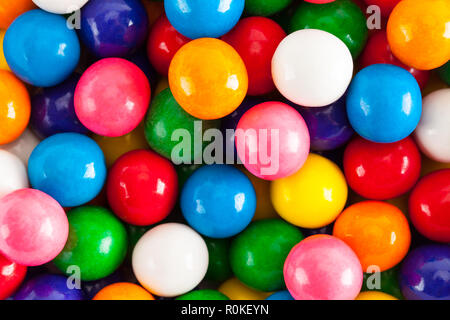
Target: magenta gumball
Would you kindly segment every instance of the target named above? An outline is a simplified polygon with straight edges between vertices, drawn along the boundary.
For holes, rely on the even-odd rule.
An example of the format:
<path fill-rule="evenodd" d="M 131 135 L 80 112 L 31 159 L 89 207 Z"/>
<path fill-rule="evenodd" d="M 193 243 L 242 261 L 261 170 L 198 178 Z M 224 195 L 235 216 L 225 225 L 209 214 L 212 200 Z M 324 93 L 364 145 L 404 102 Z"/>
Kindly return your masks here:
<path fill-rule="evenodd" d="M 32 189 L 20 189 L 9 194 L 0 199 L 0 251 L 5 257 L 18 264 L 26 266 L 36 266 L 44 264 L 50 261 L 58 255 L 64 247 L 68 237 L 69 225 L 64 209 L 59 204 L 59 203 L 48 195 L 38 190 Z"/>
<path fill-rule="evenodd" d="M 348 245 L 338 238 L 328 235 L 314 235 L 303 240 L 292 249 L 287 258 L 284 265 L 284 276 L 287 288 L 293 297 L 297 300 L 353 300 L 359 293 L 362 287 L 363 273 L 361 265 L 356 255 Z"/>
<path fill-rule="evenodd" d="M 273 180 L 282 178 L 291 175 L 300 169 L 306 160 L 309 153 L 310 145 L 310 138 L 307 126 L 304 120 L 298 111 L 286 104 L 279 102 L 266 102 L 255 106 L 246 112 L 241 118 L 237 126 L 235 140 L 237 152 L 240 159 L 244 165 L 253 175 L 266 180 Z"/>

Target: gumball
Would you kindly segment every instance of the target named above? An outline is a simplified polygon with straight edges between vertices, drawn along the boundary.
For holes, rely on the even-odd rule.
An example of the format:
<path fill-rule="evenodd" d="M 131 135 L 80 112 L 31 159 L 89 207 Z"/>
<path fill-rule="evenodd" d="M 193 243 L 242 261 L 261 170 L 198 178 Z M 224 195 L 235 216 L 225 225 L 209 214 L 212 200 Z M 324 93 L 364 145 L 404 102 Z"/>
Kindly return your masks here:
<path fill-rule="evenodd" d="M 82 289 L 85 295 L 86 299 L 91 300 L 99 291 L 108 286 L 119 282 L 120 282 L 124 281 L 118 272 L 114 272 L 114 273 L 108 276 L 98 280 L 92 281 L 83 281 L 82 284 Z"/>
<path fill-rule="evenodd" d="M 70 210 L 67 214 L 69 225 L 69 238 L 63 250 L 53 261 L 57 268 L 62 272 L 70 275 L 73 271 L 70 267 L 74 265 L 78 267 L 82 281 L 91 281 L 103 278 L 113 273 L 124 260 L 128 243 L 126 230 L 122 223 L 116 218 L 112 212 L 105 208 L 93 206 L 85 206 Z"/>
<path fill-rule="evenodd" d="M 364 291 L 366 292 L 362 292 L 354 299 L 357 300 L 399 300 L 396 298 L 386 293 L 375 291 Z"/>
<path fill-rule="evenodd" d="M 11 153 L 7 151 L 0 149 L 0 178 L 1 176 L 0 185 L 0 198 L 16 190 L 26 188 L 29 186 L 28 181 L 27 171 L 24 164 L 18 157 Z"/>
<path fill-rule="evenodd" d="M 384 271 L 393 267 L 399 263 L 406 255 L 410 245 L 411 235 L 407 219 L 401 211 L 396 207 L 388 203 L 377 201 L 363 201 L 347 208 L 337 219 L 334 226 L 333 235 L 338 238 L 346 242 L 355 252 L 358 256 L 364 271 L 368 270 L 369 266 L 378 266 L 380 271 Z"/>
<path fill-rule="evenodd" d="M 64 211 L 57 201 L 41 191 L 32 189 L 20 189 L 8 194 L 0 199 L 0 228 L 2 232 L 0 235 L 0 252 L 8 259 L 21 265 L 28 266 L 36 266 L 44 264 L 50 261 L 59 254 L 66 242 L 68 235 L 68 222 Z"/>
<path fill-rule="evenodd" d="M 307 107 L 316 107 L 328 105 L 338 100 L 345 92 L 351 80 L 353 72 L 353 61 L 350 52 L 346 46 L 339 38 L 325 31 L 312 29 L 303 29 L 290 34 L 279 45 L 272 59 L 272 74 L 275 85 L 283 96 L 294 103 Z"/>
<path fill-rule="evenodd" d="M 28 168 L 28 174 L 30 181 L 32 187 L 47 193 L 54 198 L 64 207 L 69 207 L 78 206 L 87 203 L 98 195 L 104 185 L 106 178 L 106 169 L 104 157 L 102 152 L 98 145 L 91 139 L 83 135 L 75 133 L 61 133 L 52 136 L 42 141 L 33 151 L 29 159 Z"/>
<path fill-rule="evenodd" d="M 135 150 L 127 153 L 120 157 L 110 169 L 106 188 L 109 205 L 115 214 L 120 218 L 126 222 L 135 225 L 144 226 L 153 224 L 165 219 L 174 207 L 177 197 L 178 191 L 177 174 L 172 164 L 167 160 L 155 153 L 149 150 Z"/>
<path fill-rule="evenodd" d="M 240 56 L 231 46 L 220 40 L 209 38 L 202 38 L 187 43 L 176 53 L 170 65 L 168 77 L 171 90 L 176 100 L 185 111 L 197 118 L 208 120 L 221 118 L 233 112 L 242 102 L 247 92 L 248 84 L 248 78 L 246 68 Z"/>
<path fill-rule="evenodd" d="M 287 288 L 292 296 L 297 300 L 353 300 L 359 293 L 362 285 L 363 275 L 360 262 L 351 248 L 338 238 L 327 235 L 316 235 L 307 238 L 295 246 L 289 254 L 284 265 L 284 276 Z"/>
<path fill-rule="evenodd" d="M 450 61 L 448 62 L 438 70 L 440 78 L 444 81 L 445 81 L 447 85 L 450 85 Z"/>
<path fill-rule="evenodd" d="M 138 242 L 133 252 L 132 263 L 134 274 L 142 286 L 152 293 L 164 297 L 172 297 L 180 295 L 190 291 L 197 286 L 206 274 L 208 266 L 208 250 L 204 241 L 197 233 L 186 225 L 175 223 L 165 223 L 157 226 L 148 231 Z"/>
<path fill-rule="evenodd" d="M 216 290 L 213 290 L 206 289 L 202 290 L 195 290 L 180 296 L 175 299 L 176 300 L 230 300 L 229 298 L 222 293 Z"/>
<path fill-rule="evenodd" d="M 450 169 L 444 169 L 432 173 L 423 177 L 415 187 L 412 192 L 409 199 L 409 212 L 410 218 L 415 228 L 423 235 L 430 240 L 439 242 L 450 243 Z"/>
<path fill-rule="evenodd" d="M 397 298 L 398 299 L 404 299 L 401 292 L 398 279 L 399 271 L 399 267 L 395 267 L 382 272 L 376 272 L 364 273 L 363 287 L 361 291 L 381 292 Z"/>
<path fill-rule="evenodd" d="M 204 237 L 204 240 L 206 244 L 208 249 L 209 259 L 209 263 L 207 272 L 204 278 L 211 281 L 220 282 L 224 281 L 232 276 L 232 272 L 229 260 L 229 253 L 230 241 L 227 239 L 215 239 Z"/>
<path fill-rule="evenodd" d="M 83 74 L 76 87 L 74 98 L 75 112 L 82 124 L 95 133 L 103 136 L 114 137 L 121 136 L 130 132 L 137 127 L 144 117 L 149 105 L 151 91 L 149 83 L 145 75 L 142 70 L 132 63 L 126 60 L 118 58 L 107 58 L 99 61 L 88 68 Z"/>
<path fill-rule="evenodd" d="M 295 227 L 279 219 L 268 219 L 254 222 L 233 240 L 230 250 L 230 261 L 233 272 L 240 281 L 253 288 L 263 291 L 270 291 L 279 290 L 284 288 L 283 267 L 285 261 L 291 249 L 303 239 L 301 232 Z"/>
<path fill-rule="evenodd" d="M 245 0 L 245 10 L 249 15 L 260 16 L 269 16 L 279 12 L 283 10 L 289 6 L 292 2 L 292 0 Z"/>
<path fill-rule="evenodd" d="M 450 128 L 448 119 L 450 119 L 450 88 L 435 91 L 427 96 L 423 99 L 423 110 L 421 119 L 415 131 L 415 137 L 421 151 L 430 158 L 436 161 L 446 163 L 450 163 Z"/>
<path fill-rule="evenodd" d="M 0 29 L 7 29 L 12 22 L 19 16 L 27 11 L 35 8 L 35 6 L 31 0 L 15 0 L 13 1 L 3 1 L 0 5 Z"/>
<path fill-rule="evenodd" d="M 82 8 L 89 0 L 33 0 L 34 3 L 42 9 L 49 12 L 57 14 L 68 14 L 78 10 Z"/>
<path fill-rule="evenodd" d="M 9 152 L 15 155 L 20 158 L 26 167 L 28 164 L 28 160 L 31 153 L 34 149 L 40 142 L 39 138 L 29 129 L 26 129 L 17 139 L 10 143 L 2 145 L 0 145 L 0 150 L 4 150 Z"/>
<path fill-rule="evenodd" d="M 25 277 L 27 271 L 27 267 L 19 265 L 16 263 L 11 261 L 5 257 L 0 253 L 0 284 L 1 282 L 0 291 L 0 300 L 3 300 L 11 296 L 17 289 L 23 281 Z"/>
<path fill-rule="evenodd" d="M 288 290 L 282 290 L 284 291 L 279 291 L 272 294 L 264 300 L 295 300 L 289 292 Z"/>
<path fill-rule="evenodd" d="M 343 209 L 347 200 L 348 190 L 344 175 L 336 164 L 329 160 L 316 154 L 311 153 L 303 167 L 294 174 L 288 177 L 273 181 L 271 187 L 271 199 L 275 209 L 282 218 L 288 222 L 297 226 L 310 229 L 323 227 L 333 222 Z"/>
<path fill-rule="evenodd" d="M 445 64 L 450 58 L 450 37 L 448 34 L 448 27 L 450 20 L 450 3 L 446 0 L 425 1 L 419 0 L 403 0 L 395 7 L 390 16 L 387 27 L 387 34 L 389 43 L 393 53 L 402 62 L 411 67 L 422 70 L 429 70 L 437 68 Z"/>
<path fill-rule="evenodd" d="M 218 291 L 222 293 L 226 296 L 233 300 L 263 300 L 267 298 L 271 293 L 264 292 L 253 289 L 247 286 L 234 277 L 229 279 L 220 285 Z"/>
<path fill-rule="evenodd" d="M 29 121 L 31 109 L 29 95 L 26 88 L 23 83 L 10 72 L 4 70 L 0 70 L 0 126 L 1 130 L 0 135 L 0 145 L 9 143 L 17 139 L 23 132 L 27 126 Z"/>
<path fill-rule="evenodd" d="M 152 300 L 156 300 L 151 294 L 141 287 L 133 283 L 124 282 L 120 282 L 109 285 L 105 287 L 96 294 L 92 300 Z"/>
<path fill-rule="evenodd" d="M 199 168 L 189 177 L 183 188 L 180 200 L 180 204 L 183 215 L 189 225 L 202 235 L 213 238 L 225 238 L 233 236 L 244 230 L 248 225 L 252 219 L 256 208 L 256 198 L 254 189 L 249 179 L 240 170 L 228 165 L 207 165 Z"/>
<path fill-rule="evenodd" d="M 242 58 L 247 69 L 249 80 L 248 95 L 263 95 L 274 91 L 275 87 L 272 79 L 271 68 L 271 61 L 275 51 L 282 40 L 286 37 L 286 33 L 277 23 L 270 19 L 263 17 L 248 17 L 239 21 L 235 27 L 228 33 L 222 37 L 222 40 L 233 46 Z"/>
<path fill-rule="evenodd" d="M 80 38 L 83 44 L 95 55 L 100 58 L 115 57 L 123 57 L 133 52 L 145 43 L 149 27 L 148 23 L 148 19 L 145 8 L 139 0 L 110 0 L 106 1 L 100 0 L 90 0 L 82 9 L 80 13 L 81 21 L 81 27 L 79 31 Z"/>
<path fill-rule="evenodd" d="M 15 20 L 7 30 L 5 36 L 3 46 L 4 54 L 7 62 L 12 71 L 22 80 L 34 86 L 45 87 L 54 86 L 64 81 L 74 70 L 79 62 L 80 54 L 80 45 L 75 30 L 67 28 L 66 21 L 64 17 L 40 10 L 32 10 L 23 14 Z"/>
<path fill-rule="evenodd" d="M 177 31 L 186 37 L 191 39 L 204 38 L 216 38 L 222 36 L 233 28 L 239 20 L 243 12 L 244 8 L 245 0 L 186 0 L 182 1 L 174 0 L 164 0 L 164 8 L 168 19 Z"/>
<path fill-rule="evenodd" d="M 24 283 L 24 285 L 18 290 L 14 296 L 14 300 L 84 300 L 84 296 L 81 289 L 74 287 L 69 287 L 68 284 L 72 281 L 62 275 L 42 274 L 31 279 Z"/>
<path fill-rule="evenodd" d="M 162 75 L 167 76 L 168 74 L 170 64 L 176 52 L 185 44 L 191 40 L 178 32 L 170 23 L 165 14 L 158 18 L 152 27 L 149 36 L 147 43 L 147 52 L 149 60 L 157 71 Z"/>
<path fill-rule="evenodd" d="M 396 66 L 385 64 L 376 64 L 368 67 L 360 71 L 355 77 L 350 85 L 347 97 L 347 112 L 350 123 L 355 131 L 364 138 L 371 141 L 381 143 L 390 143 L 399 141 L 410 135 L 414 130 L 419 122 L 422 111 L 422 98 L 419 86 L 413 76 L 407 71 L 402 68 Z"/>
<path fill-rule="evenodd" d="M 309 151 L 310 143 L 310 139 L 307 126 L 301 115 L 293 108 L 286 104 L 279 102 L 265 102 L 254 107 L 247 111 L 240 119 L 237 128 L 235 140 L 237 152 L 240 159 L 244 165 L 253 175 L 266 180 L 273 180 L 282 178 L 291 175 L 299 170 L 305 162 Z"/>
<path fill-rule="evenodd" d="M 407 66 L 398 60 L 393 54 L 389 45 L 385 29 L 374 32 L 369 38 L 367 44 L 361 56 L 361 67 L 364 68 L 371 65 L 376 64 L 390 64 L 398 66 L 403 68 L 407 70 L 414 76 L 422 90 L 427 84 L 430 75 L 429 71 L 423 70 L 419 70 L 412 67 Z"/>
<path fill-rule="evenodd" d="M 368 6 L 372 6 L 373 5 L 378 6 L 380 10 L 383 17 L 389 17 L 392 11 L 395 7 L 401 0 L 364 0 L 364 1 Z"/>
<path fill-rule="evenodd" d="M 1 30 L 0 28 L 0 70 L 5 70 L 10 71 L 10 69 L 8 65 L 4 56 L 3 47 L 3 41 L 5 34 L 5 30 Z"/>
<path fill-rule="evenodd" d="M 369 141 L 359 137 L 357 137 L 347 145 L 344 156 L 344 170 L 347 182 L 352 189 L 365 198 L 369 199 L 384 200 L 394 198 L 400 196 L 410 190 L 415 184 L 419 178 L 421 167 L 421 155 L 414 141 L 409 137 L 397 142 L 382 144 Z"/>

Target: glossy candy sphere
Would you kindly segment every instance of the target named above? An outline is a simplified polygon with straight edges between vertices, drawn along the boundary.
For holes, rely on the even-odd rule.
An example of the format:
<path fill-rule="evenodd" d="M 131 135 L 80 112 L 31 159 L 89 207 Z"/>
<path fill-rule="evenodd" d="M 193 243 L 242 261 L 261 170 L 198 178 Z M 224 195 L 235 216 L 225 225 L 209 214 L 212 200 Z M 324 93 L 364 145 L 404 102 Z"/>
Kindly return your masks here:
<path fill-rule="evenodd" d="M 229 300 L 229 298 L 222 293 L 216 290 L 213 290 L 206 289 L 202 290 L 195 290 L 180 296 L 175 299 L 177 300 Z"/>
<path fill-rule="evenodd" d="M 77 85 L 74 98 L 75 111 L 80 121 L 84 125 L 90 130 L 100 135 L 112 137 L 121 136 L 130 132 L 137 127 L 144 117 L 149 105 L 151 90 L 148 80 L 142 70 L 132 63 L 126 60 L 118 58 L 107 58 L 99 61 L 88 68 L 83 74 Z"/>
<path fill-rule="evenodd" d="M 0 284 L 1 282 L 0 291 L 0 300 L 3 300 L 11 296 L 17 289 L 23 281 L 25 277 L 27 271 L 27 267 L 23 266 L 11 261 L 5 257 L 0 253 Z"/>
<path fill-rule="evenodd" d="M 249 15 L 260 16 L 269 16 L 279 12 L 283 10 L 289 6 L 292 2 L 292 0 L 245 0 L 245 10 Z"/>
<path fill-rule="evenodd" d="M 41 137 L 45 138 L 57 133 L 68 132 L 74 132 L 84 134 L 89 132 L 81 123 L 77 118 L 74 107 L 74 92 L 79 79 L 79 75 L 74 75 L 61 84 L 51 88 L 45 88 L 31 99 L 32 109 L 30 122 L 33 128 Z"/>
<path fill-rule="evenodd" d="M 4 30 L 0 29 L 0 70 L 5 70 L 10 71 L 10 69 L 8 65 L 4 56 L 3 47 L 3 42 L 6 30 Z"/>
<path fill-rule="evenodd" d="M 296 300 L 353 300 L 359 293 L 362 285 L 363 275 L 360 262 L 351 248 L 342 241 L 332 236 L 326 235 L 316 235 L 307 238 L 299 243 L 292 249 L 287 258 L 284 267 L 284 276 L 288 290 Z"/>
<path fill-rule="evenodd" d="M 295 300 L 289 292 L 288 290 L 282 290 L 284 291 L 279 291 L 272 294 L 264 300 Z"/>
<path fill-rule="evenodd" d="M 423 177 L 415 187 L 412 192 L 409 199 L 409 214 L 412 222 L 416 229 L 423 235 L 429 239 L 434 241 L 446 243 L 450 243 L 450 169 L 444 169 L 432 173 Z"/>
<path fill-rule="evenodd" d="M 419 178 L 421 167 L 421 155 L 414 141 L 409 137 L 397 142 L 384 144 L 376 143 L 357 137 L 347 145 L 344 155 L 344 170 L 347 182 L 352 189 L 360 195 L 368 199 L 385 200 L 397 197 L 409 191 L 415 184 Z"/>
<path fill-rule="evenodd" d="M 29 186 L 27 172 L 26 168 L 23 162 L 18 157 L 11 153 L 7 151 L 0 149 L 0 198 L 16 190 L 26 188 Z"/>
<path fill-rule="evenodd" d="M 285 261 L 291 249 L 303 239 L 302 233 L 295 227 L 280 219 L 268 219 L 254 222 L 233 240 L 230 250 L 230 261 L 233 272 L 238 279 L 250 287 L 263 291 L 269 291 L 280 290 L 284 288 L 283 267 Z"/>
<path fill-rule="evenodd" d="M 337 219 L 334 226 L 333 235 L 345 241 L 355 252 L 358 256 L 364 271 L 374 265 L 379 267 L 380 271 L 384 271 L 393 267 L 399 263 L 405 256 L 409 249 L 411 237 L 408 221 L 402 212 L 396 207 L 388 203 L 377 201 L 365 201 L 353 205 L 347 208 Z"/>
<path fill-rule="evenodd" d="M 209 259 L 208 269 L 205 278 L 211 281 L 220 282 L 224 281 L 232 276 L 232 272 L 229 260 L 229 251 L 230 243 L 229 239 L 215 239 L 211 238 L 203 237 L 208 249 Z"/>
<path fill-rule="evenodd" d="M 450 88 L 435 91 L 428 95 L 423 100 L 423 110 L 421 119 L 415 131 L 415 138 L 422 152 L 431 159 L 439 162 L 450 163 L 450 128 L 448 120 L 450 117 Z"/>
<path fill-rule="evenodd" d="M 17 139 L 10 143 L 2 145 L 0 145 L 0 149 L 7 151 L 15 155 L 21 159 L 23 163 L 27 166 L 29 157 L 31 153 L 40 141 L 36 135 L 29 129 L 26 129 Z"/>
<path fill-rule="evenodd" d="M 134 274 L 143 287 L 155 295 L 166 297 L 172 297 L 180 295 L 190 291 L 196 287 L 204 277 L 207 271 L 208 265 L 208 250 L 204 241 L 197 233 L 186 225 L 175 223 L 167 223 L 156 226 L 143 235 L 136 245 L 133 252 L 132 263 Z"/>
<path fill-rule="evenodd" d="M 233 236 L 237 234 L 246 228 L 252 219 L 256 208 L 256 198 L 254 189 L 249 179 L 240 170 L 228 165 L 209 165 L 198 168 L 188 179 L 183 188 L 181 195 L 181 208 L 184 217 L 192 228 L 203 235 L 213 238 L 225 238 Z"/>
<path fill-rule="evenodd" d="M 90 0 L 33 0 L 34 3 L 42 9 L 49 12 L 57 14 L 68 14 L 80 9 Z"/>
<path fill-rule="evenodd" d="M 67 214 L 69 222 L 69 238 L 63 250 L 53 261 L 61 272 L 71 275 L 71 271 L 70 266 L 75 265 L 79 267 L 81 280 L 86 281 L 91 281 L 103 278 L 113 273 L 124 260 L 128 243 L 126 230 L 122 223 L 114 216 L 112 212 L 105 208 L 93 206 L 85 206 L 70 210 Z"/>
<path fill-rule="evenodd" d="M 310 154 L 304 166 L 294 174 L 285 178 L 273 181 L 271 187 L 271 196 L 272 202 L 276 210 L 281 217 L 290 223 L 300 227 L 309 228 L 319 228 L 327 225 L 334 221 L 341 212 L 346 203 L 348 190 L 344 175 L 336 164 L 329 160 L 321 156 L 314 154 Z"/>
<path fill-rule="evenodd" d="M 248 78 L 245 65 L 238 53 L 231 46 L 220 40 L 209 38 L 202 38 L 187 43 L 176 53 L 170 65 L 168 78 L 171 90 L 175 98 L 184 110 L 193 116 L 202 119 L 216 119 L 224 117 L 234 111 L 242 102 L 247 92 L 248 86 Z"/>
<path fill-rule="evenodd" d="M 443 66 L 450 58 L 450 37 L 448 33 L 448 26 L 450 22 L 450 3 L 446 0 L 422 1 L 424 0 L 403 0 L 395 7 L 390 16 L 387 27 L 387 34 L 389 43 L 395 56 L 402 62 L 411 67 L 422 70 L 430 70 Z"/>
<path fill-rule="evenodd" d="M 0 29 L 7 29 L 12 22 L 19 16 L 25 12 L 35 8 L 35 6 L 31 0 L 16 0 L 14 1 L 3 1 L 0 5 Z"/>
<path fill-rule="evenodd" d="M 215 38 L 219 37 L 226 33 L 234 27 L 240 18 L 244 9 L 245 0 L 185 0 L 181 1 L 175 0 L 164 0 L 164 8 L 168 19 L 178 32 L 191 39 L 204 38 L 206 37 Z"/>
<path fill-rule="evenodd" d="M 419 122 L 422 111 L 422 98 L 419 86 L 413 76 L 407 71 L 402 68 L 396 66 L 385 64 L 376 64 L 368 67 L 360 71 L 355 77 L 350 85 L 347 97 L 347 112 L 351 125 L 358 134 L 364 138 L 371 141 L 381 143 L 389 143 L 398 141 L 403 139 L 410 135 L 414 130 Z"/>
<path fill-rule="evenodd" d="M 0 236 L 0 252 L 8 259 L 24 266 L 37 266 L 48 262 L 58 255 L 63 248 L 67 240 L 69 228 L 67 218 L 63 209 L 55 200 L 46 194 L 38 190 L 30 189 L 20 189 L 0 198 L 0 228 L 2 232 Z"/>
<path fill-rule="evenodd" d="M 222 283 L 218 289 L 219 291 L 228 297 L 232 300 L 263 300 L 267 298 L 271 293 L 262 292 L 251 288 L 247 286 L 237 279 L 238 278 L 233 277 Z"/>
<path fill-rule="evenodd" d="M 109 205 L 115 214 L 129 224 L 144 226 L 156 223 L 166 218 L 173 208 L 177 199 L 178 189 L 177 175 L 173 166 L 168 160 L 149 150 L 136 150 L 127 153 L 120 157 L 113 165 L 110 170 L 106 188 Z"/>
<path fill-rule="evenodd" d="M 144 44 L 147 38 L 148 28 L 148 18 L 144 7 L 140 0 L 110 0 L 106 1 L 100 0 L 90 0 L 82 9 L 80 13 L 81 21 L 81 27 L 79 31 L 80 38 L 83 43 L 92 53 L 101 58 L 112 57 L 122 57 L 130 54 Z"/>
<path fill-rule="evenodd" d="M 230 32 L 224 35 L 221 39 L 234 47 L 242 58 L 247 69 L 249 81 L 248 95 L 263 95 L 272 92 L 275 88 L 272 78 L 271 69 L 271 61 L 276 49 L 281 41 L 286 37 L 286 33 L 277 23 L 270 19 L 262 17 L 249 17 L 241 20 L 238 23 Z"/>
<path fill-rule="evenodd" d="M 450 272 L 450 247 L 447 245 L 426 245 L 412 250 L 405 259 L 402 265 L 399 277 L 401 290 L 406 299 L 411 300 L 450 300 L 450 288 L 448 284 L 449 280 L 447 276 Z"/>
<path fill-rule="evenodd" d="M 61 133 L 52 136 L 42 141 L 33 151 L 30 157 L 28 165 L 28 174 L 30 181 L 32 187 L 47 193 L 54 198 L 64 207 L 69 207 L 78 206 L 87 203 L 98 195 L 102 188 L 105 182 L 107 173 L 103 153 L 97 144 L 91 139 L 83 135 L 75 133 Z"/>
<path fill-rule="evenodd" d="M 448 85 L 450 85 L 450 61 L 445 64 L 445 65 L 438 69 L 438 72 L 441 79 Z"/>
<path fill-rule="evenodd" d="M 367 6 L 371 6 L 374 5 L 379 7 L 382 15 L 384 17 L 389 17 L 392 11 L 395 7 L 401 0 L 364 0 Z"/>
<path fill-rule="evenodd" d="M 60 275 L 46 274 L 42 274 L 31 279 L 25 282 L 23 286 L 18 290 L 14 296 L 14 300 L 83 300 L 84 296 L 82 290 L 77 288 L 70 288 L 67 286 L 68 278 Z"/>
<path fill-rule="evenodd" d="M 345 92 L 351 80 L 353 71 L 353 61 L 350 52 L 344 43 L 335 36 L 325 31 L 312 29 L 303 29 L 290 34 L 279 45 L 272 59 L 272 74 L 275 85 L 283 96 L 294 103 L 307 107 L 318 107 L 328 105 L 338 100 Z"/>
<path fill-rule="evenodd" d="M 25 13 L 15 20 L 8 29 L 5 36 L 3 46 L 5 57 L 9 66 L 14 73 L 24 81 L 34 86 L 47 87 L 56 85 L 62 82 L 73 72 L 79 61 L 80 55 L 80 44 L 77 36 L 75 30 L 67 28 L 65 19 L 61 16 L 53 14 L 37 9 Z"/>
<path fill-rule="evenodd" d="M 123 282 L 119 282 L 107 286 L 102 289 L 96 294 L 92 300 L 152 300 L 156 300 L 151 294 L 141 287 L 133 283 Z"/>
<path fill-rule="evenodd" d="M 356 298 L 355 300 L 399 300 L 396 298 L 386 293 L 375 291 L 364 291 L 366 292 L 361 292 Z"/>
<path fill-rule="evenodd" d="M 241 118 L 237 126 L 235 141 L 238 155 L 244 165 L 253 175 L 266 180 L 273 180 L 282 178 L 291 175 L 299 170 L 306 160 L 309 151 L 310 143 L 310 139 L 307 126 L 301 115 L 293 108 L 286 104 L 279 102 L 265 102 L 254 107 L 247 111 Z"/>
<path fill-rule="evenodd" d="M 0 139 L 0 145 L 6 144 L 11 142 L 18 138 L 23 132 L 27 126 L 30 118 L 31 107 L 29 95 L 26 88 L 22 82 L 14 76 L 10 71 L 0 70 Z"/>

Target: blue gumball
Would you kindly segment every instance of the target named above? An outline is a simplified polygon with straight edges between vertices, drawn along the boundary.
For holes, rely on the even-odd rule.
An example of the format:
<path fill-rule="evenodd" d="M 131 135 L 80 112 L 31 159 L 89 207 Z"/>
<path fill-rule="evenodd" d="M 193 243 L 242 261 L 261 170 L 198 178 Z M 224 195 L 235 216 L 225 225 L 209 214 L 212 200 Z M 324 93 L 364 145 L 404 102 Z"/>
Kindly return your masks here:
<path fill-rule="evenodd" d="M 289 292 L 288 290 L 284 290 L 273 293 L 264 300 L 295 300 Z"/>
<path fill-rule="evenodd" d="M 132 53 L 141 47 L 146 41 L 149 28 L 148 18 L 144 5 L 138 0 L 91 0 L 81 9 L 81 27 L 79 33 L 82 43 L 94 54 L 99 58 L 114 57 L 124 57 Z"/>
<path fill-rule="evenodd" d="M 82 290 L 77 288 L 72 288 L 68 286 L 68 278 L 62 275 L 42 274 L 31 279 L 25 282 L 15 294 L 14 296 L 14 300 L 84 300 L 84 295 Z"/>
<path fill-rule="evenodd" d="M 233 28 L 239 20 L 244 10 L 245 0 L 165 0 L 164 5 L 165 11 L 168 19 L 174 28 L 179 32 L 188 38 L 195 39 L 205 37 L 217 38 L 225 34 Z"/>
<path fill-rule="evenodd" d="M 48 194 L 58 201 L 64 207 L 72 207 L 84 204 L 96 197 L 101 190 L 105 182 L 106 176 L 106 167 L 103 153 L 99 146 L 90 138 L 84 135 L 76 133 L 61 133 L 52 136 L 42 141 L 33 151 L 30 156 L 28 164 L 28 174 L 30 182 L 33 188 L 40 190 Z"/>
<path fill-rule="evenodd" d="M 3 47 L 5 57 L 8 64 L 12 71 L 20 78 L 24 81 L 32 85 L 40 87 L 47 87 L 54 86 L 64 81 L 73 72 L 77 65 L 80 58 L 80 44 L 75 31 L 68 28 L 64 17 L 41 10 L 38 9 L 27 12 L 18 17 L 10 26 L 7 30 L 4 38 Z"/>
<path fill-rule="evenodd" d="M 212 238 L 225 238 L 233 236 L 237 234 L 246 228 L 253 218 L 256 206 L 256 195 L 252 184 L 245 174 L 232 166 L 224 165 L 207 165 L 199 168 L 189 177 L 183 188 L 181 195 L 181 209 L 184 216 L 190 226 L 203 235 Z"/>
<path fill-rule="evenodd" d="M 407 137 L 414 131 L 420 120 L 422 109 L 422 99 L 421 92 L 416 80 L 407 70 L 393 65 L 383 64 L 374 64 L 360 71 L 353 80 L 349 88 L 347 98 L 347 112 L 349 120 L 353 128 L 359 135 L 368 140 L 380 143 L 390 143 L 399 141 Z"/>

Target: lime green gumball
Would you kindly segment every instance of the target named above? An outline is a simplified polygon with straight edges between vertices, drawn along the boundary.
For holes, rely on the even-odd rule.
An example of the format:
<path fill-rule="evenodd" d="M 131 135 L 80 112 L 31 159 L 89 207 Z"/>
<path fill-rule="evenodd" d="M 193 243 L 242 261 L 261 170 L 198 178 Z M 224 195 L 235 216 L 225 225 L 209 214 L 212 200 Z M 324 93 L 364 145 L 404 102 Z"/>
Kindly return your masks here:
<path fill-rule="evenodd" d="M 175 300 L 230 300 L 227 296 L 220 292 L 216 290 L 213 290 L 206 289 L 202 290 L 195 290 L 187 293 L 176 298 Z"/>
<path fill-rule="evenodd" d="M 245 10 L 249 15 L 260 16 L 269 16 L 279 12 L 283 10 L 291 4 L 293 0 L 245 0 Z"/>
<path fill-rule="evenodd" d="M 205 278 L 208 280 L 216 282 L 222 282 L 231 277 L 232 273 L 229 260 L 229 255 L 230 239 L 214 239 L 206 237 L 203 237 L 207 246 L 209 255 L 209 263 L 207 272 Z"/>

